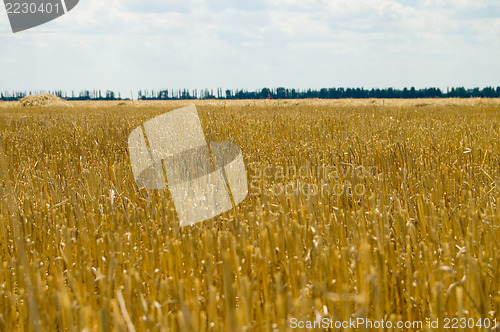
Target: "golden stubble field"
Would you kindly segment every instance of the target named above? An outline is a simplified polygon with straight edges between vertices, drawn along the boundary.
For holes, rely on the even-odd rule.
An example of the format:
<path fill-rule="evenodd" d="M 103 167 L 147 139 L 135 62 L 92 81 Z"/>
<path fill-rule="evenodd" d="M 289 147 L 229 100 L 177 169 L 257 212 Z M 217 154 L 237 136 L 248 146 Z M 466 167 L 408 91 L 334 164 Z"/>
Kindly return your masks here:
<path fill-rule="evenodd" d="M 248 101 L 195 101 L 208 141 L 230 141 L 241 147 L 247 168 L 250 194 L 235 210 L 194 226 L 180 229 L 169 193 L 137 189 L 131 170 L 127 147 L 128 133 L 146 120 L 190 102 L 72 102 L 71 106 L 22 108 L 16 103 L 0 103 L 0 331 L 291 331 L 291 321 L 339 321 L 362 318 L 374 321 L 420 321 L 440 319 L 440 331 L 445 318 L 500 319 L 500 100 L 432 100 Z"/>

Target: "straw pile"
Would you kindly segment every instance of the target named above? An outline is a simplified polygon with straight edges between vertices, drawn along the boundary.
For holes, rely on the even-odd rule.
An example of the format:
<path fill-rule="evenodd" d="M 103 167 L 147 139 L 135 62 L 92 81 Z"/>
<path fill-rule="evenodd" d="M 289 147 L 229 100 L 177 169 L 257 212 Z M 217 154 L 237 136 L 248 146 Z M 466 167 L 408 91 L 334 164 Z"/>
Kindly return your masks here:
<path fill-rule="evenodd" d="M 27 96 L 19 100 L 22 107 L 48 106 L 72 106 L 68 102 L 60 98 L 50 94 L 45 94 L 41 95 L 33 95 Z"/>

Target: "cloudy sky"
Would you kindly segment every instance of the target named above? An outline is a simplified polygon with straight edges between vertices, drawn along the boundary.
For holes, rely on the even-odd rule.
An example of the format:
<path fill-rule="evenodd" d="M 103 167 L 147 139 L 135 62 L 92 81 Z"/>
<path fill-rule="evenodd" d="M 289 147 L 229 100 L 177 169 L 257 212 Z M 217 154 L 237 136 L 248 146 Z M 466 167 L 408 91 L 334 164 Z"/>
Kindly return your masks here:
<path fill-rule="evenodd" d="M 130 95 L 130 90 L 172 88 L 237 88 L 252 89 L 283 86 L 293 88 L 348 87 L 382 88 L 389 87 L 435 87 L 460 86 L 471 87 L 500 86 L 500 0 L 190 0 L 80 0 L 79 5 L 59 19 L 25 32 L 12 34 L 5 8 L 0 5 L 0 90 L 36 90 L 61 89 L 67 91 L 89 89 L 112 89 Z"/>

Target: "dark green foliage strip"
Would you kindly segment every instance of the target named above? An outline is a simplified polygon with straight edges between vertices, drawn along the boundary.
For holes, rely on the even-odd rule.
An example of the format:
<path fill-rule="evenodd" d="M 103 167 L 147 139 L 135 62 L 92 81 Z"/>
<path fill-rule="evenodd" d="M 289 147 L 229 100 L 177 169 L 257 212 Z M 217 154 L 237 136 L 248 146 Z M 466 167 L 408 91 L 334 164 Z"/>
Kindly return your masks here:
<path fill-rule="evenodd" d="M 138 91 L 137 95 L 139 100 L 179 100 L 202 99 L 303 99 L 311 98 L 332 99 L 346 99 L 350 98 L 359 99 L 369 98 L 392 99 L 441 98 L 500 98 L 500 87 L 494 88 L 493 87 L 466 89 L 462 87 L 449 89 L 443 93 L 439 88 L 409 89 L 405 88 L 401 90 L 392 88 L 380 89 L 348 88 L 323 88 L 319 90 L 310 89 L 302 90 L 279 87 L 273 89 L 265 88 L 253 91 L 243 90 L 223 90 L 219 88 L 215 91 L 206 89 L 202 90 L 165 90 Z M 0 101 L 16 101 L 28 95 L 50 93 L 61 98 L 69 100 L 126 100 L 130 98 L 122 98 L 120 94 L 109 90 L 104 93 L 100 90 L 85 90 L 76 95 L 73 91 L 70 96 L 65 92 L 60 91 L 38 92 L 0 92 Z"/>

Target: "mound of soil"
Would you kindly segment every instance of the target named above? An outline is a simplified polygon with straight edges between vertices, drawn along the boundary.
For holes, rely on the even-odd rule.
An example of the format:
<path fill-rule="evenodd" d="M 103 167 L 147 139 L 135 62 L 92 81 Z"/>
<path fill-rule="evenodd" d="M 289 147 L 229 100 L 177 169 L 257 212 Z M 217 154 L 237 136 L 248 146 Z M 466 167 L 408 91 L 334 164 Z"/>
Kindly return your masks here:
<path fill-rule="evenodd" d="M 22 107 L 48 106 L 72 106 L 65 100 L 50 94 L 44 94 L 42 95 L 33 95 L 27 96 L 19 100 Z"/>

